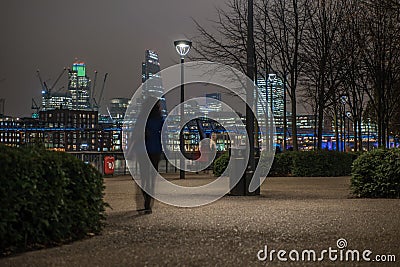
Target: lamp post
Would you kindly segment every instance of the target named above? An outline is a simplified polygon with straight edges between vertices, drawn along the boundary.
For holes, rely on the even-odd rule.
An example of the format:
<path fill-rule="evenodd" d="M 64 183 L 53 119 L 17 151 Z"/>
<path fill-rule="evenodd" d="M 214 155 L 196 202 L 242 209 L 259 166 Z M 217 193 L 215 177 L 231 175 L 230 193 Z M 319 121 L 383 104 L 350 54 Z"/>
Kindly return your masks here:
<path fill-rule="evenodd" d="M 273 83 L 276 83 L 276 75 L 274 74 L 268 74 L 268 78 L 269 92 L 267 89 L 267 100 L 269 100 L 269 106 L 271 110 L 272 114 L 268 117 L 270 117 L 270 122 L 268 123 L 272 124 L 273 122 L 274 115 L 273 99 L 273 86 L 275 86 L 277 85 Z M 271 138 L 269 146 L 272 147 L 273 145 L 274 140 Z M 272 132 L 271 135 L 273 134 Z M 268 94 L 269 93 L 269 96 Z"/>
<path fill-rule="evenodd" d="M 347 141 L 349 148 L 349 152 L 350 150 L 350 119 L 352 122 L 352 115 L 350 111 L 349 110 L 346 114 L 347 120 Z"/>
<path fill-rule="evenodd" d="M 370 147 L 370 120 L 368 117 L 367 128 L 367 150 L 369 153 Z"/>
<path fill-rule="evenodd" d="M 180 132 L 180 150 L 183 155 L 185 150 L 184 143 L 183 127 L 184 117 L 184 104 L 183 106 L 184 98 L 184 59 L 187 54 L 188 54 L 190 49 L 192 45 L 192 42 L 187 40 L 176 40 L 178 41 L 174 41 L 174 45 L 178 54 L 180 55 L 181 63 L 181 80 L 180 99 L 181 107 L 180 105 L 181 121 L 182 129 Z M 185 169 L 184 161 L 185 160 L 180 160 L 180 179 L 184 179 L 185 178 L 185 174 L 184 167 Z"/>
<path fill-rule="evenodd" d="M 346 142 L 345 137 L 346 139 L 346 132 L 345 134 L 346 129 L 345 120 L 346 113 L 346 109 L 345 107 L 347 100 L 347 96 L 345 95 L 343 95 L 339 98 L 341 98 L 341 102 L 343 106 L 342 121 L 341 119 L 342 129 L 343 127 L 342 135 L 343 147 L 342 151 L 345 152 Z"/>

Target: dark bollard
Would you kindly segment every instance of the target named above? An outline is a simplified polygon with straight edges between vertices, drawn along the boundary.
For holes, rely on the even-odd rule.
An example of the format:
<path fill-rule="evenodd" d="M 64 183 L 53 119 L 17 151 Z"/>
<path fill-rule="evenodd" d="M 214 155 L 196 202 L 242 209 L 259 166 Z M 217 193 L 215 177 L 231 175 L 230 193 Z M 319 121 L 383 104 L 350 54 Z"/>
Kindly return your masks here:
<path fill-rule="evenodd" d="M 241 175 L 242 169 L 246 169 L 247 162 L 243 156 L 245 149 L 230 149 L 230 156 L 233 163 L 233 167 L 230 171 L 230 182 L 231 180 L 230 188 L 232 188 L 229 195 L 238 196 L 251 196 L 260 195 L 260 190 L 259 186 L 254 192 L 249 192 L 249 186 L 252 179 L 253 179 L 254 173 L 253 171 L 249 171 L 247 170 Z M 240 174 L 241 176 L 237 184 L 232 187 L 232 183 L 238 179 Z M 256 155 L 255 159 L 256 161 L 256 166 L 258 165 L 259 155 Z M 257 181 L 259 184 L 260 177 L 254 177 L 259 180 Z"/>

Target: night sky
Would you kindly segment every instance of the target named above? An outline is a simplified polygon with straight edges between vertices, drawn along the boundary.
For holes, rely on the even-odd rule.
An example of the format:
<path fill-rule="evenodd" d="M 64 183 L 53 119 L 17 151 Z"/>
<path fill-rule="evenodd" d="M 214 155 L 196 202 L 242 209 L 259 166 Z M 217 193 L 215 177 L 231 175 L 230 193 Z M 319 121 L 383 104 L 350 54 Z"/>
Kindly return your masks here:
<path fill-rule="evenodd" d="M 99 90 L 105 73 L 109 73 L 104 96 L 106 100 L 115 97 L 131 97 L 134 91 L 141 85 L 141 65 L 146 48 L 158 51 L 162 69 L 172 65 L 180 61 L 173 46 L 173 40 L 197 35 L 192 17 L 207 26 L 216 15 L 215 6 L 223 7 L 226 0 L 111 0 L 71 0 L 67 1 L 53 0 L 13 0 L 0 3 L 0 22 L 1 28 L 0 51 L 0 98 L 6 98 L 5 109 L 6 115 L 19 116 L 31 116 L 31 99 L 35 98 L 37 103 L 41 103 L 41 87 L 35 71 L 39 68 L 43 78 L 51 86 L 64 67 L 70 67 L 76 58 L 86 62 L 89 77 L 93 80 L 95 69 L 99 72 L 96 89 Z M 67 87 L 67 73 L 54 89 L 57 90 L 63 86 Z"/>

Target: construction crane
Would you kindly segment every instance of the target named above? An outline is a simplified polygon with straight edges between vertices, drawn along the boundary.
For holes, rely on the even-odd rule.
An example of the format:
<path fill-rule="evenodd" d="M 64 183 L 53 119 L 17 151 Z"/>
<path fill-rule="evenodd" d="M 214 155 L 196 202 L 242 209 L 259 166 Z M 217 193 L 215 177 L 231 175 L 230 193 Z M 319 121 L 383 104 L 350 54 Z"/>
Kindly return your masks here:
<path fill-rule="evenodd" d="M 93 99 L 95 103 L 95 107 L 96 109 L 100 109 L 101 105 L 101 103 L 104 91 L 107 78 L 108 77 L 108 73 L 105 73 L 105 74 L 102 86 L 98 100 L 96 101 L 95 97 L 93 97 Z"/>
<path fill-rule="evenodd" d="M 5 98 L 0 98 L 0 117 L 4 116 L 5 112 Z M 5 81 L 6 79 L 7 78 L 2 78 L 1 80 L 0 78 L 0 83 Z"/>
<path fill-rule="evenodd" d="M 4 116 L 5 114 L 5 100 L 4 98 L 0 98 L 0 117 Z"/>
<path fill-rule="evenodd" d="M 44 99 L 43 103 L 43 107 L 46 108 L 47 105 L 48 107 L 50 97 L 51 99 L 52 94 L 51 94 L 54 88 L 57 84 L 66 70 L 65 66 L 62 71 L 58 76 L 54 83 L 53 83 L 51 87 L 48 87 L 47 83 L 44 81 L 43 80 L 41 76 L 39 68 L 37 71 L 37 75 L 39 79 L 42 89 L 42 95 Z M 63 87 L 59 89 L 56 91 L 59 92 Z"/>
<path fill-rule="evenodd" d="M 102 98 L 105 87 L 106 82 L 108 75 L 108 73 L 105 73 L 105 74 L 102 87 L 99 98 L 99 105 L 101 105 Z"/>
<path fill-rule="evenodd" d="M 49 95 L 51 92 L 55 87 L 61 78 L 64 73 L 65 73 L 66 69 L 65 66 L 62 71 L 59 75 L 56 80 L 53 84 L 49 89 Z"/>
<path fill-rule="evenodd" d="M 37 71 L 37 76 L 40 82 L 40 83 L 42 90 L 42 94 L 44 94 L 48 92 L 47 84 L 45 82 L 44 83 L 42 78 L 41 76 L 39 68 Z"/>
<path fill-rule="evenodd" d="M 46 82 L 44 81 L 43 80 L 41 76 L 39 68 L 37 71 L 37 75 L 39 79 L 42 89 L 42 94 L 44 94 L 46 98 L 51 96 L 52 89 L 53 90 L 61 78 L 64 73 L 65 73 L 66 69 L 67 68 L 63 68 L 62 72 L 59 75 L 51 87 L 48 87 Z M 61 90 L 60 88 L 58 91 Z"/>
<path fill-rule="evenodd" d="M 40 106 L 38 105 L 37 104 L 35 100 L 33 99 L 35 98 L 32 98 L 32 102 L 31 109 L 36 111 L 33 113 L 32 114 L 32 118 L 38 118 L 39 114 Z"/>
<path fill-rule="evenodd" d="M 92 103 L 97 103 L 96 102 L 96 101 L 94 97 L 95 95 L 95 91 L 97 80 L 97 76 L 98 72 L 96 71 L 95 70 L 95 75 L 94 80 L 93 87 L 91 91 L 91 97 Z M 93 107 L 94 104 L 92 104 Z"/>

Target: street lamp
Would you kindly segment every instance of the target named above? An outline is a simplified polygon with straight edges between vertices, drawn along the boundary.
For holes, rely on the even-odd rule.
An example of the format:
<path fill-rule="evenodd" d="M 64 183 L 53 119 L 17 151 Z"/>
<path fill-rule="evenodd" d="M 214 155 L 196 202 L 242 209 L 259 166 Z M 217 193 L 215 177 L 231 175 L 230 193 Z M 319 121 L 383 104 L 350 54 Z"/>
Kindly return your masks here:
<path fill-rule="evenodd" d="M 350 120 L 352 120 L 352 115 L 350 111 L 349 110 L 346 114 L 347 120 L 347 142 L 350 150 Z"/>
<path fill-rule="evenodd" d="M 184 98 L 184 59 L 187 54 L 188 54 L 190 49 L 192 45 L 192 42 L 187 40 L 176 40 L 178 41 L 174 41 L 174 45 L 178 54 L 180 55 L 181 61 L 181 80 L 180 101 L 181 105 L 180 107 L 181 119 L 181 123 L 182 127 L 183 127 L 184 117 L 184 104 L 183 106 Z M 182 155 L 185 150 L 184 143 L 183 128 L 180 132 L 180 148 Z M 180 179 L 184 179 L 185 177 L 184 164 L 184 160 L 180 160 Z"/>
<path fill-rule="evenodd" d="M 368 118 L 367 125 L 367 149 L 368 153 L 370 149 L 370 128 L 371 122 L 370 118 Z"/>
<path fill-rule="evenodd" d="M 346 136 L 345 130 L 346 130 L 345 122 L 346 108 L 345 108 L 347 100 L 347 96 L 346 95 L 342 95 L 340 98 L 341 102 L 343 106 L 343 110 L 341 124 L 342 127 L 341 128 L 343 129 L 342 134 L 343 147 L 342 151 L 345 152 L 346 142 L 345 138 Z"/>

